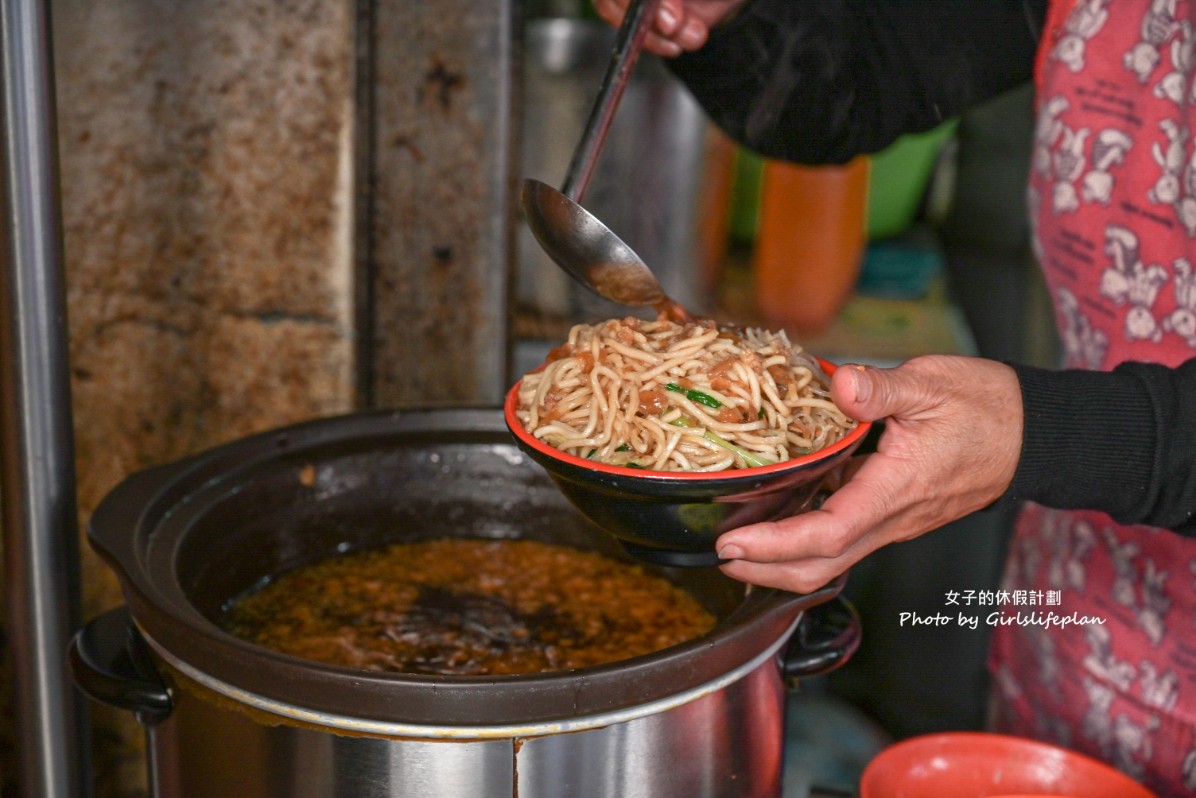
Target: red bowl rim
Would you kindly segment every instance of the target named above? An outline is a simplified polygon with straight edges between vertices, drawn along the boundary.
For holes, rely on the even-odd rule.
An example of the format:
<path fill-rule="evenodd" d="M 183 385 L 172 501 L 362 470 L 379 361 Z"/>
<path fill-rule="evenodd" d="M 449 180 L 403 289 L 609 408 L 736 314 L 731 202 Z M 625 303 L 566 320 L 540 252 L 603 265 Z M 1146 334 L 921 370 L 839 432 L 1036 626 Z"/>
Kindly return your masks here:
<path fill-rule="evenodd" d="M 942 756 L 944 746 L 962 745 L 971 751 L 976 744 L 1005 751 L 1016 750 L 1027 754 L 1056 757 L 1071 763 L 1075 767 L 1105 779 L 1108 786 L 1132 791 L 1128 798 L 1145 798 L 1156 795 L 1147 788 L 1109 764 L 1081 752 L 1040 740 L 997 732 L 979 731 L 951 731 L 924 734 L 896 742 L 877 754 L 867 765 L 862 775 L 860 785 L 862 796 L 874 795 L 874 790 L 889 783 L 879 781 L 893 776 L 885 771 L 894 759 L 898 761 L 912 753 L 923 750 Z M 1034 795 L 1033 791 L 1020 793 L 1015 790 L 1007 795 Z"/>
<path fill-rule="evenodd" d="M 545 443 L 528 432 L 516 414 L 521 377 L 509 390 L 504 401 L 504 414 L 508 427 L 524 444 L 553 459 L 578 467 L 614 476 L 692 482 L 764 477 L 792 470 L 799 470 L 829 459 L 846 449 L 854 448 L 870 430 L 872 422 L 857 422 L 857 426 L 841 439 L 815 452 L 766 466 L 708 472 L 687 472 L 638 469 L 592 461 L 570 454 Z M 829 377 L 838 368 L 835 364 L 814 356 Z"/>

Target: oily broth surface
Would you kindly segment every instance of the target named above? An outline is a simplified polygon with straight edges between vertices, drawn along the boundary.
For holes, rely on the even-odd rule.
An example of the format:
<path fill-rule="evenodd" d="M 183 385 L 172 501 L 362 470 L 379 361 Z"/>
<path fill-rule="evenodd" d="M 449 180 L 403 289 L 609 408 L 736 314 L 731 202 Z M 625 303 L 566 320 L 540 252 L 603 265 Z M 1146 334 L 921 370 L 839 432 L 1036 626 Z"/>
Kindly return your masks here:
<path fill-rule="evenodd" d="M 381 672 L 453 675 L 506 675 L 564 670 L 602 664 L 653 652 L 702 635 L 713 627 L 716 619 L 687 592 L 640 566 L 591 552 L 528 540 L 443 539 L 400 544 L 336 556 L 285 574 L 232 604 L 222 624 L 231 634 L 267 648 L 324 663 Z"/>

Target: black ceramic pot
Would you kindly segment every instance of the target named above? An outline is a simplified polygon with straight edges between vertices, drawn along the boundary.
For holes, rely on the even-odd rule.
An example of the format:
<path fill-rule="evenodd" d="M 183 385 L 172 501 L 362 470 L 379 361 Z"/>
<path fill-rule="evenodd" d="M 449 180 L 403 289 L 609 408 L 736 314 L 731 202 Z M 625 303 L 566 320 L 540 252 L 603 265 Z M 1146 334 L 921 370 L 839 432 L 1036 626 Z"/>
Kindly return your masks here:
<path fill-rule="evenodd" d="M 770 795 L 779 783 L 784 678 L 825 671 L 848 658 L 858 639 L 858 620 L 837 598 L 838 582 L 808 596 L 746 588 L 711 568 L 664 570 L 720 617 L 719 625 L 706 637 L 650 655 L 577 671 L 506 677 L 448 677 L 373 673 L 329 666 L 262 649 L 224 633 L 217 624 L 227 602 L 273 575 L 344 551 L 433 537 L 529 538 L 625 556 L 616 541 L 577 513 L 542 470 L 515 446 L 498 409 L 360 414 L 313 422 L 247 438 L 179 462 L 137 473 L 118 486 L 97 508 L 89 528 L 90 543 L 120 577 L 132 626 L 116 613 L 95 620 L 72 644 L 72 661 L 79 686 L 97 698 L 137 712 L 147 725 L 155 795 L 409 795 L 431 774 L 463 795 L 557 795 L 623 795 L 610 779 L 661 782 L 652 795 Z"/>

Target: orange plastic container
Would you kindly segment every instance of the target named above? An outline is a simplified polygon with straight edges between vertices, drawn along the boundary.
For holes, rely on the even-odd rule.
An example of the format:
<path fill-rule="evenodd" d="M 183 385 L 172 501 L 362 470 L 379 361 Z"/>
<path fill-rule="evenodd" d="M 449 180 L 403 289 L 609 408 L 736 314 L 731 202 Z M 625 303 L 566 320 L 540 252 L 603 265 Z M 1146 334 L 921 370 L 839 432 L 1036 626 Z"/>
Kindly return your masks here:
<path fill-rule="evenodd" d="M 867 239 L 869 160 L 863 155 L 842 166 L 803 166 L 768 159 L 763 167 L 758 225 L 753 260 L 756 306 L 765 321 L 772 326 L 813 334 L 825 329 L 843 307 L 855 288 Z"/>

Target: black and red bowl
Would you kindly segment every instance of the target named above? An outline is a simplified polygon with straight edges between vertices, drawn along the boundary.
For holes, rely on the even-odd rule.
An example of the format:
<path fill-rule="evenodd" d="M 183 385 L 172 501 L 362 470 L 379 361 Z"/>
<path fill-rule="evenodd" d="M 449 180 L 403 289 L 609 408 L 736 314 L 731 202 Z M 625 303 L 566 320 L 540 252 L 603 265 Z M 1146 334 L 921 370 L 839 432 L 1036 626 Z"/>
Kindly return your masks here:
<path fill-rule="evenodd" d="M 572 504 L 592 521 L 620 540 L 630 553 L 644 560 L 665 565 L 711 565 L 719 563 L 714 543 L 722 533 L 747 524 L 787 517 L 810 509 L 830 474 L 845 463 L 866 436 L 872 424 L 860 423 L 839 441 L 813 453 L 768 466 L 712 472 L 655 471 L 595 462 L 558 450 L 529 433 L 517 416 L 519 382 L 508 392 L 504 406 L 505 420 L 521 450 L 543 467 Z M 836 369 L 832 363 L 818 359 L 828 376 Z"/>

